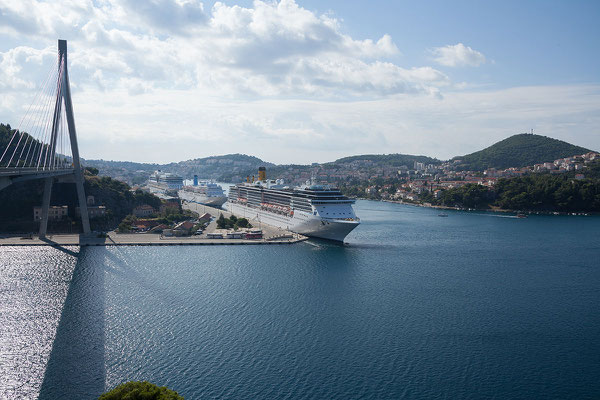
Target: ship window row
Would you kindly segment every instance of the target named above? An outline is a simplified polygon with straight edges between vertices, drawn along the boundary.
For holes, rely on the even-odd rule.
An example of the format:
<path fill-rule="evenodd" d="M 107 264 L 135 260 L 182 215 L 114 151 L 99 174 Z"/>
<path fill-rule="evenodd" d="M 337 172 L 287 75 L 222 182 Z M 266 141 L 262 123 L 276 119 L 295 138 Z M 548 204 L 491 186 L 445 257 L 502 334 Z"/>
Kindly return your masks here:
<path fill-rule="evenodd" d="M 293 208 L 296 209 L 309 212 L 312 212 L 312 208 L 310 207 L 302 206 L 298 205 L 294 205 Z"/>
<path fill-rule="evenodd" d="M 293 199 L 295 200 L 291 203 L 295 206 L 298 205 L 307 206 L 305 207 L 310 207 L 310 203 L 307 201 L 300 201 L 296 199 Z"/>
<path fill-rule="evenodd" d="M 335 195 L 325 196 L 306 194 L 296 194 L 297 197 L 299 197 L 311 199 L 342 199 L 347 198 L 347 197 L 340 194 Z"/>
<path fill-rule="evenodd" d="M 278 205 L 289 206 L 290 202 L 290 200 L 289 196 L 279 196 L 265 193 L 263 199 L 265 203 L 276 204 Z"/>
<path fill-rule="evenodd" d="M 312 201 L 312 204 L 317 205 L 323 205 L 342 204 L 352 204 L 352 200 L 351 200 L 347 199 L 349 200 L 337 201 Z"/>

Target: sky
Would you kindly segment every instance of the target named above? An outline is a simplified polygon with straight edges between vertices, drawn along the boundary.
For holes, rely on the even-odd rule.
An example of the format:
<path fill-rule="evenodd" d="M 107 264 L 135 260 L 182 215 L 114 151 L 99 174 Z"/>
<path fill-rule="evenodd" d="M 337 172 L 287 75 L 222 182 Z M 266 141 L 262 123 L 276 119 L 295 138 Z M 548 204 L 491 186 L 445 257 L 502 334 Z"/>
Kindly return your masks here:
<path fill-rule="evenodd" d="M 83 158 L 163 163 L 231 153 L 249 154 L 273 163 L 298 163 L 327 162 L 348 155 L 393 153 L 416 154 L 444 159 L 477 151 L 511 135 L 529 131 L 600 151 L 600 2 L 595 0 L 484 2 L 480 1 L 286 0 L 275 1 L 121 0 L 0 0 L 0 121 L 17 127 L 55 64 L 58 38 L 68 40 L 69 73 L 80 152 Z"/>

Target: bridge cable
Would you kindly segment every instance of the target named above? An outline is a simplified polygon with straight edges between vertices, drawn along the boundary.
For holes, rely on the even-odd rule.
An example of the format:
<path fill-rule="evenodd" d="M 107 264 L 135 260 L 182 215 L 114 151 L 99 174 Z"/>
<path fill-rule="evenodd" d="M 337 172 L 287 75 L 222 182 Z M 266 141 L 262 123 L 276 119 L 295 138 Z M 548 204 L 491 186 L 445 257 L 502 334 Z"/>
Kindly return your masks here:
<path fill-rule="evenodd" d="M 36 101 L 40 93 L 38 90 L 34 99 L 30 104 L 25 115 L 22 118 L 17 128 L 13 130 L 13 134 L 9 142 L 0 159 L 0 163 L 4 158 L 10 148 L 13 141 L 17 134 L 19 134 L 19 141 L 15 147 L 15 151 L 13 151 L 12 158 L 7 162 L 7 167 L 9 167 L 13 157 L 23 136 L 23 130 L 20 129 L 22 125 L 23 121 L 27 116 L 32 106 Z M 46 81 L 47 83 L 49 79 L 47 76 Z"/>
<path fill-rule="evenodd" d="M 47 149 L 46 139 L 50 134 L 51 127 L 50 123 L 52 119 L 49 115 L 52 115 L 53 109 L 52 105 L 56 102 L 56 87 L 50 87 L 46 108 L 45 107 L 44 119 L 45 123 L 40 140 L 39 156 L 37 168 L 39 168 L 39 166 L 43 152 Z M 54 77 L 56 82 L 59 78 L 59 74 L 58 67 L 56 67 Z"/>
<path fill-rule="evenodd" d="M 37 131 L 39 131 L 39 126 L 37 122 L 40 120 L 40 113 L 35 111 L 41 107 L 39 107 L 39 103 L 34 104 L 33 112 L 31 117 L 26 119 L 22 131 L 24 135 L 27 134 L 27 137 L 20 156 L 15 162 L 18 167 L 19 161 L 23 161 L 23 165 L 25 165 L 25 160 L 21 160 L 21 156 L 29 139 L 30 135 L 33 142 Z M 40 97 L 40 101 L 44 100 L 45 95 L 48 90 L 53 85 L 49 85 L 55 72 L 51 71 L 50 75 L 50 79 L 48 79 L 41 91 L 42 96 Z M 12 163 L 12 158 L 14 158 L 15 152 L 11 158 L 8 164 Z M 18 148 L 18 143 L 15 149 L 16 151 Z M 56 67 L 54 65 L 53 69 Z"/>
<path fill-rule="evenodd" d="M 53 124 L 50 132 L 49 143 L 45 148 L 44 163 L 43 170 L 50 169 L 51 159 L 52 155 L 50 153 L 52 152 L 55 139 L 54 131 L 53 133 L 52 128 L 56 127 L 57 120 L 57 116 L 53 113 L 52 120 Z M 62 59 L 59 70 L 59 75 L 57 85 L 57 96 L 55 102 L 55 107 L 58 106 L 58 102 L 61 100 L 62 90 L 62 82 L 64 71 L 64 59 Z"/>
<path fill-rule="evenodd" d="M 48 126 L 51 120 L 50 116 L 50 112 L 53 102 L 55 102 L 55 87 L 51 87 L 47 102 L 47 107 L 44 119 L 45 123 L 44 128 L 40 137 L 38 153 L 37 158 L 36 168 L 39 169 L 42 160 L 42 156 L 47 146 L 45 143 L 48 135 Z M 58 81 L 58 68 L 57 68 L 55 76 L 57 78 L 52 81 Z"/>
<path fill-rule="evenodd" d="M 34 124 L 33 123 L 34 127 L 31 134 L 32 136 L 32 146 L 34 146 L 34 153 L 31 160 L 32 162 L 35 157 L 35 153 L 37 149 L 38 142 L 43 141 L 42 137 L 45 130 L 44 124 L 45 126 L 47 123 L 47 109 L 49 106 L 49 99 L 51 100 L 52 85 L 49 85 L 44 94 L 43 98 L 44 102 L 40 104 L 39 109 L 38 116 Z M 56 65 L 54 65 L 53 68 L 51 81 L 54 81 L 54 77 L 56 76 Z M 26 156 L 26 163 L 29 156 Z M 28 149 L 29 154 L 30 149 Z"/>
<path fill-rule="evenodd" d="M 33 126 L 31 133 L 32 139 L 25 158 L 25 163 L 32 167 L 34 166 L 34 161 L 37 157 L 38 147 L 42 146 L 41 142 L 43 141 L 44 125 L 47 115 L 46 110 L 48 106 L 48 99 L 51 95 L 53 85 L 48 85 L 44 92 L 42 97 L 43 101 L 39 106 L 39 111 L 37 114 L 37 118 Z M 53 65 L 51 72 L 51 77 L 50 82 L 54 81 L 56 74 L 57 66 Z M 31 158 L 29 161 L 29 155 L 31 152 Z"/>
<path fill-rule="evenodd" d="M 42 155 L 46 146 L 45 142 L 46 140 L 48 129 L 48 125 L 50 120 L 49 115 L 52 103 L 55 98 L 55 88 L 52 84 L 49 88 L 46 110 L 44 114 L 44 119 L 45 123 L 40 135 L 38 148 L 36 150 L 37 159 L 36 168 L 39 169 L 41 162 Z M 55 72 L 53 76 L 53 83 L 58 79 L 58 68 L 55 68 Z"/>
<path fill-rule="evenodd" d="M 51 153 L 55 136 L 55 131 L 57 122 L 56 120 L 57 116 L 56 113 L 58 105 L 58 102 L 60 98 L 60 87 L 61 83 L 60 78 L 60 74 L 62 71 L 62 62 L 59 68 L 59 77 L 57 83 L 57 96 L 54 100 L 55 105 L 54 108 L 54 112 L 52 116 L 52 126 L 50 131 L 48 144 L 45 149 L 44 161 L 44 165 L 43 170 L 50 169 Z"/>
<path fill-rule="evenodd" d="M 25 114 L 22 118 L 16 130 L 14 130 L 13 134 L 9 143 L 0 158 L 0 163 L 1 163 L 9 149 L 16 135 L 19 131 L 20 135 L 19 141 L 22 139 L 23 133 L 20 128 L 23 122 L 28 115 L 30 111 L 33 104 L 36 103 L 39 96 L 44 90 L 52 75 L 52 71 L 50 71 L 45 80 L 42 89 L 36 93 Z M 8 162 L 7 167 L 9 167 L 12 160 L 11 156 L 11 161 Z M 18 145 L 15 148 L 16 151 L 16 148 Z M 13 154 L 14 157 L 14 151 Z"/>

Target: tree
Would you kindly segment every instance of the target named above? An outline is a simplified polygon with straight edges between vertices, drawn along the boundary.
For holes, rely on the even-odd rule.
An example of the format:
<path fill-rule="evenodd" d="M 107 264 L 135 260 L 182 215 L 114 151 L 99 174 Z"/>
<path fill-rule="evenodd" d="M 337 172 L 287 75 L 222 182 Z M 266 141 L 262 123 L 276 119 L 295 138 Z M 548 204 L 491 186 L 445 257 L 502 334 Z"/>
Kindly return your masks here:
<path fill-rule="evenodd" d="M 245 218 L 240 218 L 236 220 L 235 226 L 239 228 L 246 228 L 251 227 L 248 220 Z"/>
<path fill-rule="evenodd" d="M 88 167 L 90 166 L 84 168 L 84 174 L 89 175 L 96 176 L 99 174 L 99 170 L 98 169 L 94 167 Z"/>
<path fill-rule="evenodd" d="M 118 230 L 120 233 L 124 233 L 132 231 L 131 230 L 133 225 L 137 222 L 137 218 L 133 215 L 127 215 L 118 226 Z"/>
<path fill-rule="evenodd" d="M 217 220 L 217 227 L 220 229 L 226 229 L 228 224 L 226 223 L 228 222 L 221 212 L 221 214 Z"/>
<path fill-rule="evenodd" d="M 229 218 L 225 218 L 222 213 L 217 220 L 217 227 L 220 229 L 234 229 L 236 230 L 240 228 L 251 228 L 252 226 L 246 218 L 238 218 L 233 215 L 232 214 Z"/>
<path fill-rule="evenodd" d="M 137 381 L 132 381 L 119 385 L 109 392 L 102 394 L 99 398 L 99 400 L 183 400 L 185 399 L 176 392 L 165 387 L 160 387 L 146 381 L 141 382 Z"/>

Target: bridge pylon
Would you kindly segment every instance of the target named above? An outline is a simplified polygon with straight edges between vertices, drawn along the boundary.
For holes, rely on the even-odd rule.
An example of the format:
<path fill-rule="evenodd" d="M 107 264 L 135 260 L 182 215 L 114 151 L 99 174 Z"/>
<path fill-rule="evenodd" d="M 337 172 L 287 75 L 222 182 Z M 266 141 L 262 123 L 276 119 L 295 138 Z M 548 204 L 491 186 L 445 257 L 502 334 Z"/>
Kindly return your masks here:
<path fill-rule="evenodd" d="M 54 109 L 52 124 L 52 129 L 50 142 L 51 154 L 55 153 L 61 119 L 61 108 L 64 101 L 66 119 L 70 142 L 74 171 L 73 171 L 81 217 L 82 225 L 84 234 L 90 234 L 90 226 L 85 192 L 84 189 L 84 179 L 80 161 L 70 88 L 67 61 L 67 41 L 58 39 L 58 87 Z M 39 236 L 44 237 L 47 231 L 48 217 L 51 193 L 54 177 L 46 177 L 45 179 L 41 219 L 40 223 Z"/>

